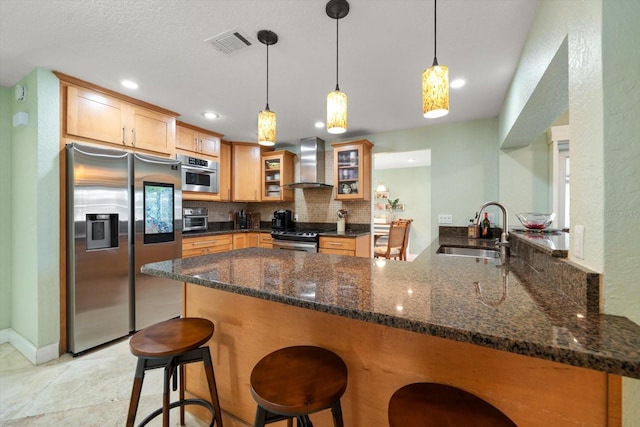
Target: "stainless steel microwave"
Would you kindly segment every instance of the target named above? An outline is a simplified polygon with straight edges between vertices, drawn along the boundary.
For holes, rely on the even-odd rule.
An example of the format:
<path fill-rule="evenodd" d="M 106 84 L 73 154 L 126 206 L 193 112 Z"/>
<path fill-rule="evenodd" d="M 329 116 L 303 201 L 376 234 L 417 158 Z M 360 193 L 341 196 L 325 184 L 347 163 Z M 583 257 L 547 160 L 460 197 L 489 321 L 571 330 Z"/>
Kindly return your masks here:
<path fill-rule="evenodd" d="M 182 163 L 182 190 L 185 191 L 211 193 L 217 194 L 219 190 L 218 173 L 219 162 L 178 154 L 175 157 Z"/>

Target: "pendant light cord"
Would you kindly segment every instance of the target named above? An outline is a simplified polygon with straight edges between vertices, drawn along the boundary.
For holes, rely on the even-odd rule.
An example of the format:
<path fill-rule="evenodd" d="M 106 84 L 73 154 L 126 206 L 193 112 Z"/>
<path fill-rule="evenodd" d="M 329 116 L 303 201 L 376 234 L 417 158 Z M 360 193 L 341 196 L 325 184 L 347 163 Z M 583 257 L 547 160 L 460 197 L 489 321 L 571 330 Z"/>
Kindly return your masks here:
<path fill-rule="evenodd" d="M 339 20 L 340 19 L 336 18 L 336 87 L 335 91 L 339 91 L 338 77 L 339 51 L 339 29 L 338 31 L 339 25 Z"/>
<path fill-rule="evenodd" d="M 267 63 L 266 72 L 266 110 L 269 111 L 269 102 L 268 104 L 269 96 L 269 44 L 267 44 L 266 63 Z"/>
<path fill-rule="evenodd" d="M 437 66 L 438 65 L 437 58 L 437 0 L 434 0 L 434 59 L 433 66 Z"/>

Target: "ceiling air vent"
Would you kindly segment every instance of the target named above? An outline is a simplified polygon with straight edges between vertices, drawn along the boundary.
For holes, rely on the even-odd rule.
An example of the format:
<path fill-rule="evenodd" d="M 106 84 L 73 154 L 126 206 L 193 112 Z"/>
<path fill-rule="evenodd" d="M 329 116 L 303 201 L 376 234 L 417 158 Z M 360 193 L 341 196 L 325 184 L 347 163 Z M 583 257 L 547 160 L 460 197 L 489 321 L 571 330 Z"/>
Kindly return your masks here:
<path fill-rule="evenodd" d="M 227 54 L 232 54 L 251 45 L 252 44 L 244 33 L 238 30 L 230 30 L 212 37 L 205 40 L 205 43 L 211 44 L 220 51 Z"/>

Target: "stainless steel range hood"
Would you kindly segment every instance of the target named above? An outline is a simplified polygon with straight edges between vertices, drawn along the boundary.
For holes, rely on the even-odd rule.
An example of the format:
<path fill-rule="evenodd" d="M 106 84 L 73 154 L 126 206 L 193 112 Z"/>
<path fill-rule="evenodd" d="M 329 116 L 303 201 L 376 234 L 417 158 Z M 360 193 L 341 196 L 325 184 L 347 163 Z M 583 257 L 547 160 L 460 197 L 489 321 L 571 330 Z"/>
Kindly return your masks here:
<path fill-rule="evenodd" d="M 287 188 L 333 188 L 333 185 L 325 184 L 325 162 L 324 141 L 318 137 L 303 138 L 300 143 L 300 180 L 286 185 Z"/>

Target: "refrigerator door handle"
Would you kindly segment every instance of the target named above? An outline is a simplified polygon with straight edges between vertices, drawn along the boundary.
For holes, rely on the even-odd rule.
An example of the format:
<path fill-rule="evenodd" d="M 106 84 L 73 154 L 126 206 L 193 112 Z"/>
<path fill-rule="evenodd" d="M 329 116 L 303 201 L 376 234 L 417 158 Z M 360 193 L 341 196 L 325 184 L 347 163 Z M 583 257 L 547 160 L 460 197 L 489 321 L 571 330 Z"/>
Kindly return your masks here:
<path fill-rule="evenodd" d="M 177 160 L 166 158 L 153 158 L 146 156 L 144 156 L 144 157 L 137 153 L 132 153 L 136 158 L 137 159 L 143 162 L 164 165 L 181 165 L 181 162 Z"/>

